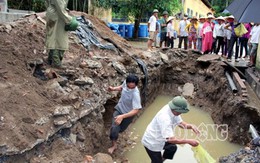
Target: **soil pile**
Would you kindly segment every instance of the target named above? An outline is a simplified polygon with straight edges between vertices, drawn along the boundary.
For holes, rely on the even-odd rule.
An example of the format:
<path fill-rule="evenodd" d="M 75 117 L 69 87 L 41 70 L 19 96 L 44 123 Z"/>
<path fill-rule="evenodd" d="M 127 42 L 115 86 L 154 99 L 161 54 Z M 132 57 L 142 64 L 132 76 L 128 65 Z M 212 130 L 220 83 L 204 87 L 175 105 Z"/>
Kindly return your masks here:
<path fill-rule="evenodd" d="M 105 104 L 108 97 L 116 97 L 116 94 L 108 94 L 106 88 L 110 85 L 120 84 L 125 74 L 118 74 L 114 67 L 119 66 L 123 63 L 138 65 L 129 58 L 129 52 L 137 53 L 126 40 L 120 37 L 109 29 L 104 22 L 94 17 L 84 14 L 85 18 L 90 20 L 94 25 L 93 31 L 98 38 L 103 43 L 111 43 L 117 47 L 115 51 L 96 48 L 93 44 L 92 48 L 94 55 L 92 58 L 84 47 L 79 43 L 80 41 L 74 33 L 70 33 L 70 50 L 66 52 L 63 64 L 66 68 L 65 70 L 54 70 L 45 65 L 45 69 L 60 75 L 56 78 L 48 81 L 43 81 L 33 76 L 34 68 L 32 64 L 47 57 L 47 53 L 44 46 L 45 38 L 45 28 L 44 13 L 40 13 L 23 18 L 14 22 L 3 24 L 0 27 L 0 91 L 1 95 L 0 102 L 1 107 L 0 112 L 0 130 L 1 134 L 0 141 L 0 162 L 7 160 L 8 155 L 21 154 L 32 149 L 38 144 L 44 142 L 48 144 L 47 140 L 51 139 L 56 134 L 64 136 L 71 136 L 71 134 L 60 134 L 61 129 L 70 127 L 77 122 L 77 120 L 91 113 L 99 105 Z M 96 136 L 96 134 L 102 137 L 103 128 L 101 127 L 92 133 L 88 131 L 90 144 L 96 143 L 97 144 L 102 144 L 98 138 L 100 137 L 91 138 L 91 136 Z M 95 114 L 96 118 L 91 122 L 87 119 L 88 124 L 85 129 L 98 127 L 100 125 L 94 123 L 99 120 Z M 74 128 L 74 134 L 81 135 L 82 139 L 86 139 L 88 136 L 82 133 L 83 127 Z M 88 149 L 91 155 L 95 148 L 92 144 Z M 67 162 L 78 162 L 84 157 L 78 157 L 78 160 L 70 160 Z M 75 150 L 71 149 L 70 153 L 75 151 L 73 155 L 79 156 Z M 74 12 L 72 14 L 80 16 L 83 13 Z M 66 152 L 61 155 L 68 157 Z M 85 63 L 81 69 L 80 67 L 81 63 Z M 139 67 L 136 73 L 140 72 Z M 61 144 L 61 148 L 66 148 Z M 102 118 L 99 123 L 103 122 Z M 124 57 L 128 52 L 128 56 Z M 99 109 L 104 111 L 104 108 Z M 97 113 L 102 112 L 98 110 Z"/>
<path fill-rule="evenodd" d="M 33 76 L 36 65 L 48 56 L 44 47 L 45 35 L 45 23 L 43 14 L 31 15 L 15 22 L 0 25 L 0 91 L 1 95 L 0 102 L 0 162 L 69 162 L 82 162 L 86 154 L 93 155 L 99 152 L 105 152 L 110 145 L 108 135 L 113 109 L 118 100 L 119 94 L 106 91 L 109 85 L 120 85 L 128 73 L 136 73 L 141 79 L 140 88 L 144 106 L 150 103 L 158 93 L 166 93 L 179 96 L 178 87 L 190 82 L 194 84 L 195 93 L 190 100 L 192 104 L 211 112 L 215 122 L 219 124 L 226 123 L 231 127 L 229 134 L 230 140 L 237 142 L 247 142 L 248 138 L 245 134 L 250 123 L 259 124 L 259 109 L 249 106 L 240 95 L 233 95 L 229 89 L 221 62 L 217 61 L 200 65 L 196 60 L 199 56 L 189 51 L 164 49 L 151 52 L 146 52 L 133 48 L 127 41 L 111 31 L 104 22 L 92 16 L 77 12 L 71 12 L 75 15 L 83 16 L 93 24 L 93 32 L 102 44 L 110 44 L 114 46 L 114 50 L 101 49 L 92 44 L 91 48 L 94 55 L 90 55 L 80 42 L 75 33 L 70 33 L 70 49 L 66 53 L 63 61 L 64 69 L 54 69 L 44 65 L 49 80 L 44 81 Z M 127 131 L 120 139 L 120 149 L 129 145 Z M 124 150 L 118 150 L 113 157 L 122 159 Z M 222 108 L 216 111 L 215 107 Z"/>

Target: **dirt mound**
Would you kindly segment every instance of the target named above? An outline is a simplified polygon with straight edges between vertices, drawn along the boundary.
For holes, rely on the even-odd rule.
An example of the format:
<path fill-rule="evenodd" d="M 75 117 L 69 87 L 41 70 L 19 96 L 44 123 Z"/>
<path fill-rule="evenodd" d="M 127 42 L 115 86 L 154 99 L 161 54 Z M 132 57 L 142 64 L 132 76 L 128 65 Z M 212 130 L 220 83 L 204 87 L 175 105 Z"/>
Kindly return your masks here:
<path fill-rule="evenodd" d="M 235 128 L 230 133 L 233 141 L 245 140 L 244 136 L 249 120 L 244 124 L 235 124 L 240 115 L 242 120 L 251 119 L 257 124 L 259 117 L 254 108 L 248 108 L 239 96 L 234 96 L 228 89 L 227 80 L 223 77 L 224 69 L 218 61 L 204 67 L 196 62 L 198 55 L 182 50 L 169 50 L 149 52 L 144 52 L 134 48 L 127 41 L 111 31 L 104 22 L 92 16 L 78 12 L 71 12 L 75 15 L 83 16 L 94 24 L 93 33 L 102 44 L 110 44 L 114 46 L 115 50 L 104 49 L 91 45 L 93 56 L 83 46 L 74 32 L 70 33 L 70 49 L 65 54 L 63 64 L 65 68 L 61 70 L 57 69 L 51 69 L 58 74 L 56 78 L 44 81 L 33 76 L 34 68 L 27 63 L 36 63 L 40 59 L 48 57 L 44 47 L 45 37 L 45 28 L 44 13 L 32 15 L 14 22 L 0 25 L 0 91 L 1 95 L 0 102 L 0 162 L 81 162 L 86 154 L 92 155 L 101 152 L 105 152 L 110 143 L 108 137 L 108 133 L 114 106 L 120 94 L 107 92 L 107 88 L 110 84 L 115 86 L 121 84 L 127 74 L 134 73 L 138 75 L 142 81 L 140 85 L 143 99 L 149 99 L 143 104 L 149 104 L 159 92 L 178 93 L 178 87 L 193 80 L 195 86 L 196 94 L 193 100 L 193 104 L 204 104 L 212 114 L 214 119 L 218 124 L 225 123 Z M 127 146 L 127 133 L 118 140 L 124 142 L 120 146 L 122 150 L 118 150 L 114 157 L 122 158 L 123 148 Z M 244 110 L 239 114 L 234 115 L 237 107 Z M 214 110 L 215 105 L 224 110 Z M 142 62 L 136 58 L 143 60 L 146 67 L 142 67 Z M 50 70 L 49 66 L 45 65 L 46 70 Z M 254 110 L 249 113 L 247 109 Z M 144 73 L 147 69 L 148 75 Z"/>
<path fill-rule="evenodd" d="M 72 12 L 72 14 L 80 16 L 82 15 L 93 23 L 94 27 L 93 31 L 102 43 L 111 43 L 116 47 L 116 51 L 96 48 L 93 44 L 91 48 L 95 54 L 91 59 L 88 52 L 80 43 L 75 34 L 70 33 L 70 50 L 65 54 L 64 65 L 68 68 L 64 72 L 66 77 L 70 79 L 69 88 L 65 90 L 57 85 L 57 80 L 45 81 L 35 78 L 32 74 L 33 68 L 27 64 L 40 58 L 47 58 L 47 53 L 44 46 L 45 38 L 45 28 L 44 13 L 34 14 L 14 22 L 0 25 L 0 46 L 1 50 L 0 59 L 0 91 L 1 95 L 0 102 L 1 107 L 0 112 L 0 129 L 1 133 L 0 142 L 0 156 L 8 155 L 19 154 L 31 149 L 36 145 L 46 140 L 62 128 L 67 125 L 67 127 L 71 125 L 70 123 L 65 124 L 61 127 L 53 124 L 56 120 L 53 116 L 54 111 L 57 106 L 61 106 L 73 104 L 78 105 L 73 108 L 75 112 L 75 117 L 66 117 L 64 123 L 70 118 L 72 122 L 84 116 L 90 112 L 85 109 L 80 109 L 81 103 L 89 103 L 83 99 L 89 99 L 91 104 L 91 101 L 105 103 L 98 99 L 102 93 L 106 97 L 106 93 L 99 92 L 96 88 L 101 88 L 108 85 L 109 80 L 113 80 L 110 85 L 117 81 L 115 74 L 118 72 L 111 66 L 106 65 L 120 59 L 124 63 L 128 57 L 123 57 L 128 53 L 137 53 L 126 40 L 120 37 L 109 29 L 104 22 L 92 16 L 77 12 Z M 83 75 L 95 79 L 92 87 L 74 85 L 74 81 Z M 82 69 L 79 66 L 82 60 L 100 61 L 102 65 L 96 69 L 87 67 Z M 64 117 L 56 118 L 57 124 L 64 122 Z M 85 87 L 79 92 L 79 87 Z M 52 91 L 55 89 L 63 89 L 59 91 Z M 106 78 L 107 82 L 102 81 Z M 107 76 L 112 75 L 112 78 Z"/>
<path fill-rule="evenodd" d="M 35 15 L 9 24 L 3 24 L 0 28 L 0 49 L 1 47 L 0 64 L 1 74 L 0 79 L 1 87 L 0 91 L 2 95 L 0 101 L 1 108 L 0 113 L 2 119 L 0 123 L 1 127 L 1 133 L 0 143 L 1 155 L 6 154 L 14 154 L 26 149 L 26 148 L 30 148 L 31 144 L 37 140 L 46 139 L 46 131 L 50 126 L 49 122 L 41 126 L 36 124 L 37 120 L 52 113 L 52 108 L 55 104 L 54 100 L 47 96 L 44 87 L 41 82 L 37 80 L 27 68 L 27 61 L 37 58 L 42 57 L 44 53 L 44 31 L 45 25 L 36 19 Z"/>

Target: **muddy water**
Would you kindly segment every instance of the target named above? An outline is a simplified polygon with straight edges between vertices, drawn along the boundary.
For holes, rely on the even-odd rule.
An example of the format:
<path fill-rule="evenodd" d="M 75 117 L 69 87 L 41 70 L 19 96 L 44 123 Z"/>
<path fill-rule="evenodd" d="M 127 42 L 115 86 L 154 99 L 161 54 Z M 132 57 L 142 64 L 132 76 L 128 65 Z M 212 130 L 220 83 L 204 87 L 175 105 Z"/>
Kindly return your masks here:
<path fill-rule="evenodd" d="M 182 119 L 187 122 L 194 124 L 201 130 L 202 134 L 196 137 L 192 132 L 183 132 L 188 130 L 179 129 L 179 128 L 175 130 L 175 136 L 182 137 L 195 138 L 200 141 L 200 143 L 208 152 L 213 158 L 217 160 L 220 156 L 224 156 L 239 150 L 240 146 L 236 144 L 233 144 L 225 140 L 226 138 L 226 128 L 221 132 L 217 131 L 211 118 L 209 114 L 199 109 L 193 108 L 191 106 L 191 111 L 187 114 L 183 114 Z M 131 130 L 130 134 L 131 140 L 135 140 L 136 144 L 132 145 L 125 154 L 125 157 L 132 163 L 149 163 L 150 159 L 146 153 L 144 148 L 141 143 L 141 139 L 146 127 L 150 122 L 154 116 L 159 110 L 163 106 L 169 102 L 173 98 L 168 96 L 158 96 L 155 100 L 145 111 L 138 119 L 134 124 L 130 126 L 130 130 Z M 191 146 L 187 145 L 178 145 L 178 149 L 175 155 L 173 160 L 168 160 L 164 162 L 170 163 L 177 162 L 182 162 L 197 163 L 194 157 L 194 154 Z"/>

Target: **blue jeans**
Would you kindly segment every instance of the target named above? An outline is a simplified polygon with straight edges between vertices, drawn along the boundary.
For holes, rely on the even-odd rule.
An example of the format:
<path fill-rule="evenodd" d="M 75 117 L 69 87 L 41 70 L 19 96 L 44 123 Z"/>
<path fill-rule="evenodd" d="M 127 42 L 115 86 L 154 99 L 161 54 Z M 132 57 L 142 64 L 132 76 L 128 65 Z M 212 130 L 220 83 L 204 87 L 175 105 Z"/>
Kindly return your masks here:
<path fill-rule="evenodd" d="M 200 51 L 202 51 L 202 38 L 198 38 L 197 41 L 197 49 Z"/>

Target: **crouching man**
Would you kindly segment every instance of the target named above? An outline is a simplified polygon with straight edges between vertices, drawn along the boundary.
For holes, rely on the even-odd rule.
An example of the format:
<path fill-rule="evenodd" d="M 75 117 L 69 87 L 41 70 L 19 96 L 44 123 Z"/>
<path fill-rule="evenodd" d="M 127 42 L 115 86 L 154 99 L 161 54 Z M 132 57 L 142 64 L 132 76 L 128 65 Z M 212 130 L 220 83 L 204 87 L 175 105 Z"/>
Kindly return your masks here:
<path fill-rule="evenodd" d="M 190 144 L 191 146 L 195 146 L 199 145 L 199 141 L 192 139 L 179 139 L 174 136 L 174 127 L 178 126 L 184 129 L 191 129 L 197 134 L 199 134 L 199 130 L 194 126 L 183 121 L 180 114 L 189 112 L 188 104 L 185 98 L 180 96 L 176 96 L 166 105 L 158 112 L 148 126 L 144 134 L 142 139 L 142 143 L 144 146 L 150 158 L 152 163 L 162 163 L 166 159 L 173 159 L 174 154 L 178 150 L 176 144 Z M 163 156 L 161 153 L 162 149 L 164 151 Z"/>
<path fill-rule="evenodd" d="M 134 117 L 139 111 L 142 107 L 141 104 L 141 100 L 139 91 L 137 87 L 138 83 L 139 80 L 137 76 L 133 75 L 128 75 L 125 81 L 124 81 L 122 85 L 115 87 L 111 87 L 111 86 L 107 89 L 110 91 L 121 91 L 121 96 L 118 103 L 115 107 L 115 110 L 113 114 L 112 121 L 112 125 L 110 131 L 110 139 L 112 142 L 112 147 L 108 149 L 108 151 L 111 155 L 117 148 L 117 141 L 119 134 L 120 133 L 126 130 L 129 125 L 132 121 Z"/>

